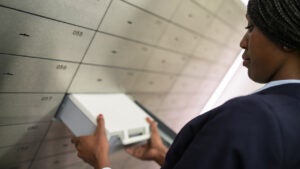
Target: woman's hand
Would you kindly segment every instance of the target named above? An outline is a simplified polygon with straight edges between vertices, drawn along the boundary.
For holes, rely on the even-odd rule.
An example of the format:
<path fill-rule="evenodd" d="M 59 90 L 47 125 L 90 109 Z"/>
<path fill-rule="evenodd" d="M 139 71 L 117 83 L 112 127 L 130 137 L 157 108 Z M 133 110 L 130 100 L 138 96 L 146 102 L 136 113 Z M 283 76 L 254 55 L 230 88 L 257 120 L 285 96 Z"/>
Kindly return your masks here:
<path fill-rule="evenodd" d="M 103 115 L 100 114 L 97 119 L 97 124 L 98 124 L 95 132 L 94 135 L 85 136 L 74 138 L 71 140 L 74 145 L 75 143 L 75 146 L 78 152 L 78 157 L 80 158 L 91 165 L 96 169 L 100 168 L 109 167 L 110 164 L 108 156 L 109 150 L 109 144 L 106 136 L 105 129 L 105 124 L 104 120 Z"/>
<path fill-rule="evenodd" d="M 157 125 L 154 121 L 149 118 L 146 119 L 150 125 L 151 133 L 151 137 L 149 141 L 146 144 L 128 148 L 126 148 L 126 151 L 131 155 L 142 160 L 153 160 L 157 162 L 158 164 L 162 166 L 164 163 L 166 154 L 168 149 L 167 148 L 163 143 L 162 138 L 161 140 L 157 126 Z"/>

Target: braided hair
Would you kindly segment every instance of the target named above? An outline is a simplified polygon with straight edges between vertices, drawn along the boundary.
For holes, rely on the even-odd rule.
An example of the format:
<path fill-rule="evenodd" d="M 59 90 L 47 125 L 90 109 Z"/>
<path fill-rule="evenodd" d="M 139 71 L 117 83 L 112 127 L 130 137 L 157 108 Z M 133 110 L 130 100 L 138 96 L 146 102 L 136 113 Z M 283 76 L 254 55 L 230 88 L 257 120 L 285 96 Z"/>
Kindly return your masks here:
<path fill-rule="evenodd" d="M 258 27 L 263 33 L 266 36 L 272 41 L 279 45 L 283 47 L 288 47 L 286 48 L 300 50 L 300 0 L 249 0 L 247 9 L 247 13 L 254 25 Z"/>

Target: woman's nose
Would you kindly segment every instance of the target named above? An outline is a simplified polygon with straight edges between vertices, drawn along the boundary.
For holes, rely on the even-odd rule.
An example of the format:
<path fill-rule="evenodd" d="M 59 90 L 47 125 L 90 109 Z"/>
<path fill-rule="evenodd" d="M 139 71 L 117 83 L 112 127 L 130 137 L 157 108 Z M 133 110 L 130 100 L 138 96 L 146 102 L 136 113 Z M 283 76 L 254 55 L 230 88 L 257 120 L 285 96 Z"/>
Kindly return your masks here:
<path fill-rule="evenodd" d="M 241 40 L 240 43 L 240 47 L 244 49 L 247 49 L 248 43 L 247 33 L 245 33 L 245 34 Z"/>

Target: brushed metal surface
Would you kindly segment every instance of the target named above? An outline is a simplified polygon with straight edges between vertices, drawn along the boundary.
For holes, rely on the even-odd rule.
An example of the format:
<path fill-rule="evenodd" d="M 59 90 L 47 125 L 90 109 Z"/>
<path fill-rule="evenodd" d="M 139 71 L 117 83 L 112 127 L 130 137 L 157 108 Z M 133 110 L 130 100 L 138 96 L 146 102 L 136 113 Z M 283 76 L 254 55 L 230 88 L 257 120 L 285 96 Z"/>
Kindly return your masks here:
<path fill-rule="evenodd" d="M 215 13 L 220 7 L 224 0 L 216 0 L 212 1 L 204 0 L 190 0 L 195 2 L 197 3 L 211 12 Z"/>
<path fill-rule="evenodd" d="M 45 140 L 49 140 L 65 138 L 71 138 L 73 135 L 69 129 L 60 121 L 59 120 L 56 120 L 52 121 L 52 122 L 45 138 Z"/>
<path fill-rule="evenodd" d="M 161 72 L 178 73 L 182 68 L 185 63 L 189 57 L 178 54 L 157 48 L 152 47 L 122 39 L 100 33 L 97 33 L 96 37 L 91 45 L 83 62 L 86 63 L 94 63 L 102 65 L 115 66 L 127 68 L 133 68 L 140 69 L 157 71 Z"/>
<path fill-rule="evenodd" d="M 39 149 L 36 159 L 39 159 L 50 156 L 62 154 L 70 152 L 75 152 L 76 150 L 75 146 L 71 143 L 71 138 L 62 138 L 64 139 L 59 139 L 44 141 Z"/>
<path fill-rule="evenodd" d="M 121 151 L 115 151 L 115 152 L 110 154 L 110 158 L 113 163 L 111 163 L 111 168 L 116 169 L 142 169 L 155 169 L 160 168 L 157 163 L 156 163 L 153 161 L 149 161 L 145 163 L 145 161 L 140 160 L 131 156 L 127 153 L 125 151 L 119 150 Z"/>
<path fill-rule="evenodd" d="M 207 30 L 207 28 L 210 24 L 214 18 L 214 17 L 211 12 L 208 11 L 204 8 L 200 6 L 196 3 L 190 0 L 186 0 L 188 1 L 183 1 L 174 14 L 172 18 L 172 20 L 176 23 L 194 31 L 200 34 L 201 34 Z"/>
<path fill-rule="evenodd" d="M 102 93 L 117 93 L 121 92 L 130 91 L 132 87 L 135 82 L 137 76 L 138 76 L 139 72 L 126 70 L 122 69 L 109 68 L 97 66 L 83 65 L 81 65 L 77 74 L 68 92 L 71 93 L 85 92 Z"/>
<path fill-rule="evenodd" d="M 175 11 L 181 0 L 172 0 L 172 2 L 171 4 L 169 0 L 125 0 L 125 1 L 135 5 L 150 12 L 168 19 L 170 19 L 172 15 Z"/>
<path fill-rule="evenodd" d="M 154 48 L 152 47 L 119 38 L 101 33 L 97 33 L 97 34 L 90 47 L 83 61 L 85 63 L 93 63 L 103 65 L 123 67 L 127 68 L 131 68 L 142 69 L 148 59 Z"/>
<path fill-rule="evenodd" d="M 200 93 L 204 96 L 202 97 L 208 97 L 212 94 L 219 84 L 219 81 L 217 81 L 212 78 L 208 77 L 203 77 L 205 78 L 201 79 L 201 82 L 195 92 Z"/>
<path fill-rule="evenodd" d="M 174 82 L 176 78 L 174 75 L 164 75 L 156 73 L 154 73 L 140 72 L 140 73 L 133 87 L 130 91 L 135 92 L 165 92 L 169 91 Z"/>
<path fill-rule="evenodd" d="M 166 94 L 150 94 L 134 93 L 135 94 L 130 94 L 131 96 L 148 110 L 151 112 L 155 112 L 160 106 L 162 101 L 164 98 Z"/>
<path fill-rule="evenodd" d="M 38 57 L 56 59 L 72 61 L 80 61 L 82 58 L 89 44 L 94 33 L 93 31 L 78 27 L 51 20 L 9 9 L 0 7 L 0 20 L 1 24 L 0 31 L 1 36 L 0 43 L 0 52 L 3 53 L 14 54 Z"/>
<path fill-rule="evenodd" d="M 29 167 L 31 163 L 32 162 L 26 162 L 22 163 L 16 163 L 8 164 L 2 167 L 5 167 L 5 169 L 29 169 Z"/>
<path fill-rule="evenodd" d="M 191 94 L 179 94 L 169 93 L 164 99 L 159 107 L 159 109 L 171 109 L 175 108 L 182 109 L 186 107 L 188 103 L 189 99 L 191 96 Z"/>
<path fill-rule="evenodd" d="M 84 162 L 78 162 L 80 163 L 75 163 L 71 165 L 63 167 L 65 169 L 95 169 L 93 167 L 88 164 Z"/>
<path fill-rule="evenodd" d="M 0 125 L 15 124 L 19 123 L 42 122 L 46 122 L 51 120 L 56 112 L 59 105 L 62 100 L 64 95 L 62 94 L 24 94 L 20 93 L 18 94 L 14 94 L 0 93 Z"/>
<path fill-rule="evenodd" d="M 96 29 L 106 10 L 109 4 L 110 0 L 50 0 L 52 1 L 44 0 L 0 0 L 0 4 L 32 13 L 51 18 L 70 23 L 90 28 Z"/>
<path fill-rule="evenodd" d="M 188 31 L 180 27 L 178 27 L 170 23 L 166 31 L 161 38 L 158 43 L 158 47 L 159 46 L 175 51 L 182 53 L 188 54 L 192 54 L 195 48 L 200 37 L 199 36 Z"/>
<path fill-rule="evenodd" d="M 241 31 L 239 34 L 239 32 L 235 32 L 237 33 L 231 35 L 228 40 L 228 45 L 232 50 L 236 51 L 236 52 L 241 50 L 240 46 L 238 45 L 240 42 L 245 32 L 245 30 Z M 248 24 L 243 22 L 241 25 L 242 25 L 245 27 L 244 25 L 246 25 Z"/>
<path fill-rule="evenodd" d="M 178 76 L 176 80 L 176 81 L 172 87 L 172 89 L 170 91 L 173 93 L 195 93 L 200 85 L 201 81 L 201 79 L 193 78 L 195 77 Z"/>
<path fill-rule="evenodd" d="M 181 129 L 191 118 L 190 116 L 185 116 L 185 110 L 184 108 L 180 109 L 176 108 L 172 108 L 170 109 L 161 109 L 157 111 L 156 116 L 160 119 L 169 127 L 174 131 L 177 133 L 178 133 Z"/>
<path fill-rule="evenodd" d="M 246 6 L 239 1 L 235 0 L 231 0 L 227 2 L 225 1 L 224 1 L 221 8 L 217 11 L 217 16 L 221 18 L 221 19 L 225 21 L 233 27 L 237 29 L 237 30 L 244 31 L 243 29 L 245 26 L 247 20 L 243 20 L 246 22 L 241 22 L 241 16 L 245 15 Z"/>
<path fill-rule="evenodd" d="M 209 67 L 214 64 L 213 63 L 203 60 L 196 58 L 190 58 L 188 63 L 186 64 L 181 73 L 183 75 L 193 76 L 197 78 L 201 78 L 206 75 L 209 70 Z"/>
<path fill-rule="evenodd" d="M 136 40 L 147 43 L 151 44 L 155 44 L 165 29 L 167 25 L 166 21 L 163 20 L 157 17 L 127 4 L 121 1 L 113 1 L 101 25 L 99 30 L 105 32 Z"/>
<path fill-rule="evenodd" d="M 1 148 L 0 149 L 0 166 L 1 168 L 5 167 L 10 168 L 11 165 L 13 164 L 17 164 L 23 162 L 29 161 L 33 159 L 35 154 L 38 149 L 38 144 L 27 144 L 23 145 L 18 145 L 9 147 Z"/>
<path fill-rule="evenodd" d="M 74 74 L 78 64 L 66 62 L 58 61 L 52 61 L 41 59 L 22 57 L 7 55 L 0 55 L 0 92 L 60 92 L 64 93 L 66 90 Z"/>
<path fill-rule="evenodd" d="M 69 153 L 61 155 L 53 156 L 51 157 L 38 160 L 35 160 L 32 165 L 31 168 L 32 169 L 42 169 L 40 168 L 47 169 L 55 169 L 64 168 L 71 165 L 82 161 L 81 159 L 77 157 L 77 152 L 71 152 L 73 153 Z"/>
<path fill-rule="evenodd" d="M 13 145 L 28 144 L 26 143 L 40 142 L 43 137 L 49 126 L 49 123 L 33 123 L 29 124 L 12 125 L 8 126 L 0 126 L 0 134 L 1 132 L 0 138 L 1 142 L 0 143 L 0 147 L 8 146 Z"/>
<path fill-rule="evenodd" d="M 215 18 L 210 25 L 208 29 L 204 32 L 207 36 L 208 37 L 213 39 L 220 43 L 225 44 L 227 44 L 228 39 L 230 39 L 230 36 L 236 32 L 236 30 L 232 30 L 232 28 L 230 27 L 225 23 L 219 19 L 217 18 Z"/>
<path fill-rule="evenodd" d="M 197 93 L 196 93 L 191 96 L 190 97 L 188 101 L 187 109 L 195 109 L 193 110 L 197 109 L 198 110 L 194 113 L 198 112 L 200 113 L 202 109 L 201 110 L 201 106 L 203 108 L 210 96 L 209 94 Z"/>
<path fill-rule="evenodd" d="M 177 74 L 183 69 L 184 65 L 188 62 L 189 58 L 190 57 L 186 56 L 172 52 L 171 52 L 164 50 L 158 49 L 154 49 L 154 50 L 148 60 L 144 67 L 145 70 L 150 70 L 160 72 L 165 72 L 170 73 Z"/>
<path fill-rule="evenodd" d="M 225 50 L 224 47 L 211 41 L 204 39 L 200 39 L 197 44 L 196 47 L 196 48 L 193 53 L 193 57 L 194 56 L 201 59 L 212 62 L 212 63 L 217 61 L 220 56 L 222 56 L 222 52 Z"/>
<path fill-rule="evenodd" d="M 221 50 L 223 54 L 218 56 L 217 60 L 215 65 L 219 64 L 223 64 L 223 66 L 228 67 L 228 70 L 229 68 L 234 62 L 238 57 L 239 55 L 242 51 L 242 49 L 237 49 L 239 50 L 226 48 L 225 49 Z M 222 57 L 224 57 L 227 59 L 222 60 Z"/>
<path fill-rule="evenodd" d="M 214 65 L 210 66 L 208 70 L 206 75 L 205 76 L 212 78 L 216 80 L 220 80 L 221 81 L 225 75 L 229 68 L 229 66 L 223 63 L 215 63 Z M 229 56 L 228 58 L 230 58 Z"/>

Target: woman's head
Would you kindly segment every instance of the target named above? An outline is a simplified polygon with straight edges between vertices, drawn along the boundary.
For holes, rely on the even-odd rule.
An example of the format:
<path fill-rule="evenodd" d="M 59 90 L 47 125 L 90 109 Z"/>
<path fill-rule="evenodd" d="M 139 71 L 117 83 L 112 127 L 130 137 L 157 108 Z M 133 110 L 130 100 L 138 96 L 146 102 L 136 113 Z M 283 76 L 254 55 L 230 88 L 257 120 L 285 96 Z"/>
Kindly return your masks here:
<path fill-rule="evenodd" d="M 288 79 L 295 78 L 300 79 L 300 53 L 299 55 L 300 47 L 300 5 L 298 0 L 249 0 L 247 16 L 248 24 L 247 28 L 248 30 L 242 40 L 240 46 L 245 49 L 245 53 L 243 54 L 244 64 L 248 69 L 248 75 L 253 80 L 260 83 L 265 83 L 274 80 Z"/>
<path fill-rule="evenodd" d="M 252 21 L 254 25 L 255 25 L 271 40 L 275 43 L 283 47 L 287 47 L 287 48 L 300 50 L 300 0 L 249 0 L 247 13 Z"/>

